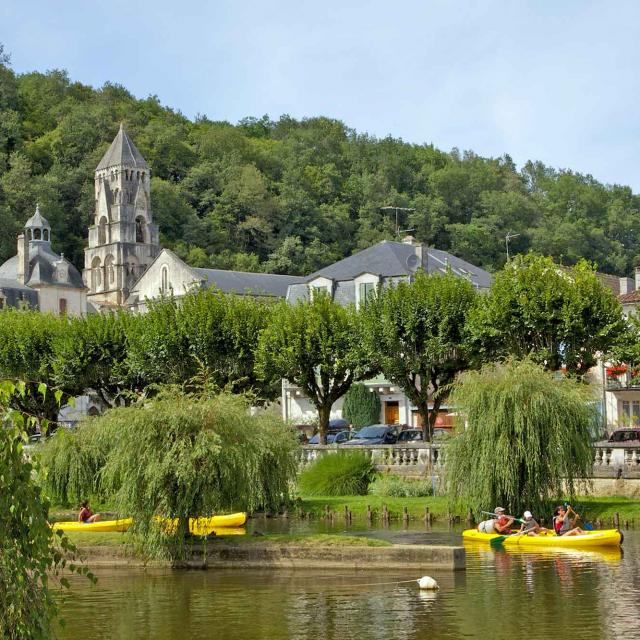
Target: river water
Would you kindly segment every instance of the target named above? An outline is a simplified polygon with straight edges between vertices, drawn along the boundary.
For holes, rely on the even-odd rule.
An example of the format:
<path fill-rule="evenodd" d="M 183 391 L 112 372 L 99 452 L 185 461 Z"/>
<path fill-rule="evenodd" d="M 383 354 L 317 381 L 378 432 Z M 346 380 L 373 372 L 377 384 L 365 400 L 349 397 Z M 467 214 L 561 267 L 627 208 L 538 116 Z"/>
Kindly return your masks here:
<path fill-rule="evenodd" d="M 420 592 L 416 583 L 400 583 L 420 577 L 414 571 L 278 570 L 232 570 L 184 571 L 129 569 L 98 569 L 98 585 L 92 586 L 84 579 L 73 579 L 71 593 L 61 605 L 66 624 L 57 634 L 60 639 L 124 639 L 177 640 L 195 638 L 294 640 L 352 640 L 360 639 L 437 640 L 467 638 L 499 640 L 523 635 L 528 638 L 640 639 L 640 532 L 625 533 L 624 551 L 572 552 L 561 550 L 544 552 L 494 551 L 487 547 L 467 547 L 467 570 L 462 572 L 430 571 L 441 587 L 437 593 Z M 407 529 L 357 530 L 349 531 L 410 544 L 461 544 L 460 531 L 428 531 L 415 527 Z M 263 530 L 283 525 L 263 525 Z"/>

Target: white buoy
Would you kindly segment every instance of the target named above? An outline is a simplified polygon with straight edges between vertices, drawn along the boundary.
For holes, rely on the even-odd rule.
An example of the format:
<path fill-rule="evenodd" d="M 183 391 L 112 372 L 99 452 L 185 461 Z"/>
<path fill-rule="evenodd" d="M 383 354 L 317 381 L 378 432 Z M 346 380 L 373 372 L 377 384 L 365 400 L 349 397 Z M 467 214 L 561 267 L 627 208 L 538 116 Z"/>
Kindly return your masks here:
<path fill-rule="evenodd" d="M 439 589 L 439 586 L 435 579 L 429 576 L 424 576 L 417 580 L 420 589 L 433 591 Z"/>

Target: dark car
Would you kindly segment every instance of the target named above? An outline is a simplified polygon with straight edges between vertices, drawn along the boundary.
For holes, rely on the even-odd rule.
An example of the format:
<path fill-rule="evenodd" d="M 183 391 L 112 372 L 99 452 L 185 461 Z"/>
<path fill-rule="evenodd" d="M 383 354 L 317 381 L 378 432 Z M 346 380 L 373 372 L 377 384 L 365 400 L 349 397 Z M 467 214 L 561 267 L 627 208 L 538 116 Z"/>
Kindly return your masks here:
<path fill-rule="evenodd" d="M 345 443 L 345 445 L 368 445 L 391 444 L 395 444 L 397 439 L 396 426 L 392 425 L 377 424 L 362 428 L 353 437 L 353 439 Z"/>
<path fill-rule="evenodd" d="M 330 419 L 328 425 L 328 430 L 338 432 L 336 431 L 348 430 L 349 426 L 349 422 L 347 420 L 340 418 Z"/>
<path fill-rule="evenodd" d="M 397 438 L 397 443 L 418 442 L 423 442 L 423 433 L 421 429 L 407 429 L 402 431 L 401 431 Z"/>
<path fill-rule="evenodd" d="M 607 442 L 609 443 L 622 444 L 628 443 L 628 444 L 640 442 L 640 428 L 622 428 L 614 431 L 609 438 Z"/>
<path fill-rule="evenodd" d="M 348 441 L 351 437 L 351 432 L 347 430 L 343 430 L 336 432 L 331 432 L 327 433 L 327 444 L 342 444 Z M 309 445 L 318 445 L 320 441 L 320 437 L 319 434 L 315 434 L 308 442 Z"/>

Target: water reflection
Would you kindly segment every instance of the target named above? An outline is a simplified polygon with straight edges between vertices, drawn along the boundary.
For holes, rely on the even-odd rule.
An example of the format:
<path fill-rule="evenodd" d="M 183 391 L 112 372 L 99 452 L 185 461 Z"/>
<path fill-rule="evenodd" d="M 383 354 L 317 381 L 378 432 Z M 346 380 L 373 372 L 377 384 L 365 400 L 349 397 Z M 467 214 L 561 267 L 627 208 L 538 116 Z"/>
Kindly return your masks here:
<path fill-rule="evenodd" d="M 357 571 L 239 571 L 173 572 L 161 570 L 98 571 L 99 583 L 95 588 L 75 579 L 73 596 L 62 605 L 69 625 L 58 634 L 60 638 L 149 638 L 161 640 L 188 638 L 338 640 L 353 638 L 424 640 L 463 638 L 507 639 L 521 633 L 538 637 L 570 634 L 576 638 L 640 638 L 638 606 L 640 534 L 627 534 L 624 555 L 617 550 L 578 552 L 567 550 L 546 551 L 496 550 L 475 545 L 467 547 L 468 566 L 466 573 L 431 572 L 441 585 L 438 593 L 421 592 L 415 583 L 396 584 L 420 576 L 401 572 Z M 445 532 L 431 534 L 415 531 L 386 533 L 397 540 L 428 542 L 435 539 L 460 544 L 459 536 Z"/>

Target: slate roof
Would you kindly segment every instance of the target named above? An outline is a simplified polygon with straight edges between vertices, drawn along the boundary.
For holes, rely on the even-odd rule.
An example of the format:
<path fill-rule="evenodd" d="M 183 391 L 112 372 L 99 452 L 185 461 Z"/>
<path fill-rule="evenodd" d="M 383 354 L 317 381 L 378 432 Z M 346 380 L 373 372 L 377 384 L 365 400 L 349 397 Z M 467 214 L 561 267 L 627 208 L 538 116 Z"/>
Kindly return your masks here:
<path fill-rule="evenodd" d="M 121 124 L 119 130 L 110 147 L 101 160 L 96 169 L 97 170 L 105 169 L 114 166 L 124 165 L 138 168 L 149 169 L 148 165 L 139 151 L 128 136 L 124 128 L 123 124 Z"/>
<path fill-rule="evenodd" d="M 317 271 L 306 278 L 305 282 L 309 282 L 319 277 L 327 277 L 336 281 L 351 280 L 364 273 L 373 273 L 384 278 L 396 276 L 406 276 L 415 272 L 415 267 L 421 267 L 429 273 L 445 272 L 448 267 L 457 275 L 467 277 L 480 288 L 489 288 L 492 278 L 488 272 L 444 251 L 432 248 L 423 247 L 422 265 L 414 264 L 416 259 L 416 246 L 408 243 L 385 240 L 375 245 Z"/>
<path fill-rule="evenodd" d="M 84 284 L 81 276 L 77 269 L 68 260 L 54 253 L 49 242 L 34 241 L 29 243 L 29 276 L 26 282 L 26 286 L 40 286 L 44 285 L 67 286 L 73 288 L 84 288 Z M 18 257 L 17 254 L 0 266 L 0 279 L 6 279 L 17 282 L 18 268 Z M 65 267 L 60 270 L 60 266 Z"/>
<path fill-rule="evenodd" d="M 260 296 L 286 297 L 288 286 L 305 281 L 303 277 L 296 276 L 232 271 L 191 267 L 192 271 L 202 278 L 206 286 L 213 286 L 226 293 L 249 294 Z"/>
<path fill-rule="evenodd" d="M 6 306 L 17 307 L 22 303 L 27 302 L 30 307 L 34 309 L 39 309 L 39 300 L 37 291 L 21 284 L 17 280 L 0 277 L 0 297 L 4 298 Z"/>
<path fill-rule="evenodd" d="M 50 225 L 47 219 L 42 216 L 39 209 L 39 205 L 36 205 L 36 209 L 34 215 L 29 218 L 25 224 L 25 228 L 38 228 L 51 229 Z"/>

